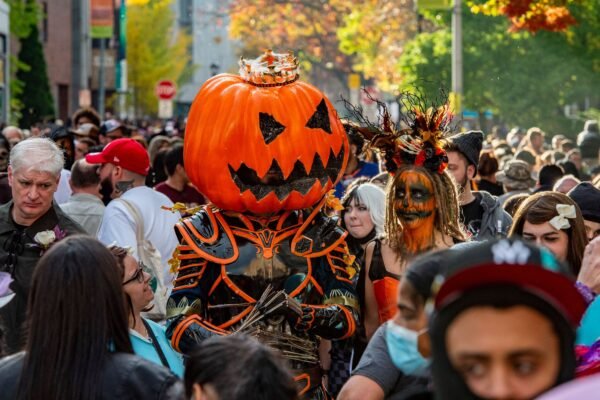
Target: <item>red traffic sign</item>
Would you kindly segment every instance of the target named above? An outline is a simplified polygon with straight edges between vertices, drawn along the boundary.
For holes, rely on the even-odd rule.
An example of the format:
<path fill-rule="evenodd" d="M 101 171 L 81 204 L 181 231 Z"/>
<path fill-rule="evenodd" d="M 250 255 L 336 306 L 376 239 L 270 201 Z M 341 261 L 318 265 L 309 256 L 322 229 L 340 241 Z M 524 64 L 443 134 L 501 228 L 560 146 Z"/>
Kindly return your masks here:
<path fill-rule="evenodd" d="M 176 94 L 176 86 L 174 82 L 169 80 L 162 80 L 157 83 L 155 89 L 155 93 L 160 100 L 170 100 L 174 98 Z"/>

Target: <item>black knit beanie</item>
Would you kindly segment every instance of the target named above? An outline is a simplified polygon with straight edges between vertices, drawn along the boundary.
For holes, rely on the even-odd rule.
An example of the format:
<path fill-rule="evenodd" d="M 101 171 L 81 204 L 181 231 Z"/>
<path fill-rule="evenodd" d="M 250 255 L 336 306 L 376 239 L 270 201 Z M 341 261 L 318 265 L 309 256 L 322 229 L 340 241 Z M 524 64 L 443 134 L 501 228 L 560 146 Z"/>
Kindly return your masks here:
<path fill-rule="evenodd" d="M 582 214 L 584 220 L 592 221 L 600 224 L 600 189 L 597 188 L 592 184 L 588 182 L 584 182 L 579 184 L 566 194 L 577 204 L 581 210 Z"/>
<path fill-rule="evenodd" d="M 455 145 L 462 154 L 467 158 L 468 162 L 476 167 L 478 166 L 479 158 L 483 143 L 484 136 L 482 131 L 468 131 L 456 135 L 450 138 L 451 143 Z"/>

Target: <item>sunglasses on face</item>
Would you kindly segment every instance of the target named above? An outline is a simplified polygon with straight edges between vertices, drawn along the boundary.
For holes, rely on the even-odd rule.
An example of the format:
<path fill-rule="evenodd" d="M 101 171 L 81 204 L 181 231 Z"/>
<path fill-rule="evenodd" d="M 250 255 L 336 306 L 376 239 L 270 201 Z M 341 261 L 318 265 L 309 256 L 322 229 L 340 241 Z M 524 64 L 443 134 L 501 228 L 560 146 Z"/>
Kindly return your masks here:
<path fill-rule="evenodd" d="M 123 286 L 134 281 L 136 281 L 139 283 L 143 283 L 144 281 L 144 272 L 145 266 L 140 260 L 138 263 L 138 267 L 136 271 L 132 277 L 126 281 L 122 283 Z"/>

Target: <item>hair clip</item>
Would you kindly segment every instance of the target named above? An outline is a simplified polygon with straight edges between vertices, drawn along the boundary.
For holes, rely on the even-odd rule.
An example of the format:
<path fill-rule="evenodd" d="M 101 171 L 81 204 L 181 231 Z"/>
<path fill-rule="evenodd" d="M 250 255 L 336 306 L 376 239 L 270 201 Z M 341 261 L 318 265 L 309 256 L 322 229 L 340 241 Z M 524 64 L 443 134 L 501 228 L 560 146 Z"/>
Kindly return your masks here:
<path fill-rule="evenodd" d="M 574 205 L 562 204 L 557 204 L 556 207 L 558 215 L 552 218 L 549 222 L 554 228 L 558 230 L 562 230 L 567 229 L 571 227 L 571 223 L 567 220 L 576 218 L 576 210 Z"/>

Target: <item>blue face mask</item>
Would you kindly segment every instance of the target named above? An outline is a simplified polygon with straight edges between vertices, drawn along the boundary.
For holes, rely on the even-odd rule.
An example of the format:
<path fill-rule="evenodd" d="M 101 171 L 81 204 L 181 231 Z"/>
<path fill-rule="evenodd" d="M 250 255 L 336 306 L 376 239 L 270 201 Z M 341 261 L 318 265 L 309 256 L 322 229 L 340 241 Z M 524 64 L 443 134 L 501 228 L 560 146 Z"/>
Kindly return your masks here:
<path fill-rule="evenodd" d="M 418 333 L 405 328 L 396 324 L 391 320 L 387 322 L 386 331 L 386 338 L 388 351 L 394 365 L 407 376 L 423 370 L 427 367 L 429 362 L 419 353 L 417 343 L 418 337 Z"/>

